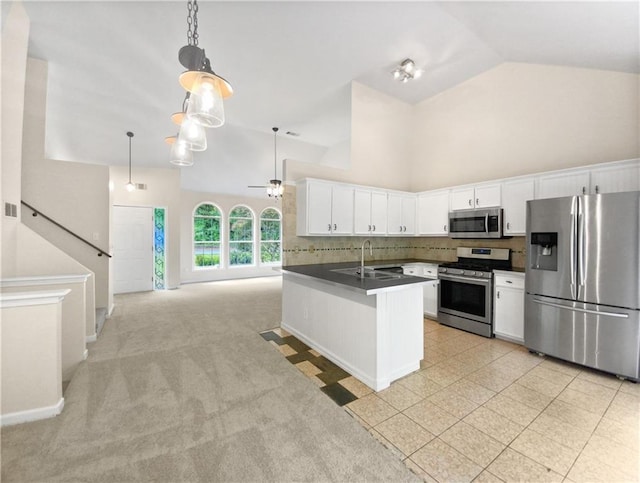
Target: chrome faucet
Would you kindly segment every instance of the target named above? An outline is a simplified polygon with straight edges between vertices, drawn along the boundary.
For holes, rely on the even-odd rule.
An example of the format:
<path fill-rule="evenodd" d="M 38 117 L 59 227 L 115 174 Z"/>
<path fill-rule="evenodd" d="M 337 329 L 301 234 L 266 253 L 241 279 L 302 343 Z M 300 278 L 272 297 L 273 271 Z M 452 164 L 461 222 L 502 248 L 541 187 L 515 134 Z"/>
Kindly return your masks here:
<path fill-rule="evenodd" d="M 363 242 L 361 249 L 361 258 L 360 275 L 360 279 L 364 279 L 365 270 L 364 263 L 365 246 L 368 242 L 369 243 L 369 247 L 370 255 L 373 256 L 371 240 L 367 239 Z"/>

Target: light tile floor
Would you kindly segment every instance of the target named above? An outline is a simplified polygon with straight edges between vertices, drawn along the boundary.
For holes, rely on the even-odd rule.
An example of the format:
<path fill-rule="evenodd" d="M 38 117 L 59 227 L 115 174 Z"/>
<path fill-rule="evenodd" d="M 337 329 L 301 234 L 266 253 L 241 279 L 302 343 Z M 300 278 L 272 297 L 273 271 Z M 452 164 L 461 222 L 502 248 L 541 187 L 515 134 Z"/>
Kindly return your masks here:
<path fill-rule="evenodd" d="M 496 481 L 636 482 L 640 480 L 640 385 L 561 361 L 530 354 L 524 347 L 496 339 L 488 339 L 441 325 L 425 318 L 425 356 L 421 370 L 395 382 L 386 390 L 375 393 L 351 377 L 338 382 L 357 395 L 358 399 L 344 406 L 368 431 L 426 481 L 451 482 L 491 482 Z"/>

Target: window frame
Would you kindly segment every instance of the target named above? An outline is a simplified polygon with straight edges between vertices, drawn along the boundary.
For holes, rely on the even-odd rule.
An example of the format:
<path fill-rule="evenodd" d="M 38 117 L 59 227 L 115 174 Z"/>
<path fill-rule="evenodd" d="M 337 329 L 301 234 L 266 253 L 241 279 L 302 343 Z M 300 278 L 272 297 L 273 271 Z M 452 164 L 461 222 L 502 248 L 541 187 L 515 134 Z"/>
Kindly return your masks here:
<path fill-rule="evenodd" d="M 256 226 L 256 215 L 255 210 L 246 204 L 241 203 L 235 205 L 231 208 L 229 210 L 227 218 L 227 238 L 226 236 L 228 259 L 228 263 L 227 267 L 230 269 L 234 269 L 250 267 L 258 267 L 258 258 L 256 252 L 256 235 L 257 231 Z M 244 208 L 250 212 L 252 217 L 252 235 L 250 241 L 231 241 L 231 228 L 232 212 L 238 208 Z M 231 253 L 232 243 L 251 243 L 252 263 L 250 264 L 232 264 L 231 257 L 232 259 Z"/>
<path fill-rule="evenodd" d="M 256 230 L 256 235 L 258 239 L 258 245 L 257 250 L 258 254 L 259 264 L 263 266 L 282 266 L 282 237 L 283 233 L 282 220 L 282 212 L 274 206 L 267 206 L 261 210 L 259 218 L 259 230 Z M 275 262 L 262 262 L 262 246 L 263 242 L 262 237 L 262 229 L 263 213 L 268 210 L 273 210 L 278 214 L 279 228 L 279 236 L 278 240 L 265 240 L 265 242 L 273 242 L 277 241 L 280 245 L 280 257 L 279 261 Z M 273 219 L 263 219 L 265 220 L 274 221 Z"/>
<path fill-rule="evenodd" d="M 197 204 L 192 211 L 191 224 L 191 263 L 193 271 L 216 270 L 220 270 L 224 268 L 225 258 L 225 216 L 224 212 L 218 204 L 210 201 L 202 201 Z M 203 205 L 211 205 L 217 209 L 220 214 L 219 218 L 220 220 L 219 225 L 220 229 L 219 236 L 219 262 L 218 266 L 198 266 L 195 262 L 196 257 L 195 248 L 196 241 L 195 238 L 195 217 L 204 215 L 196 215 L 196 211 Z"/>

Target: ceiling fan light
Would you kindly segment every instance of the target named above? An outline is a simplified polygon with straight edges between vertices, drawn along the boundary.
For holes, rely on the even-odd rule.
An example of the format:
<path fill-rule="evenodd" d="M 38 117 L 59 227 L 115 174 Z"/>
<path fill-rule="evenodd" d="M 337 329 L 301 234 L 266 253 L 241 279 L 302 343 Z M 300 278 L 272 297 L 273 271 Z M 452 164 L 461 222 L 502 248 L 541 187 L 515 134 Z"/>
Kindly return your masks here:
<path fill-rule="evenodd" d="M 207 73 L 202 73 L 195 79 L 188 103 L 186 116 L 205 127 L 218 127 L 223 125 L 225 121 L 223 99 L 218 85 L 218 81 L 216 77 Z"/>
<path fill-rule="evenodd" d="M 192 151 L 204 151 L 207 147 L 207 142 L 206 133 L 203 126 L 188 116 L 186 116 L 182 124 L 178 136 L 178 142 L 182 143 L 188 149 Z"/>

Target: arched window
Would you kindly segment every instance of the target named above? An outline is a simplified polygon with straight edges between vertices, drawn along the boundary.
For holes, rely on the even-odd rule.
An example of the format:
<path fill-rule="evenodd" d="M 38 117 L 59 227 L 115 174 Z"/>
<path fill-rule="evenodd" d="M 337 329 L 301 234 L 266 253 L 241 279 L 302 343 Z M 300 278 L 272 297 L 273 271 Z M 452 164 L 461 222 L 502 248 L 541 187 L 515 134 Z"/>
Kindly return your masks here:
<path fill-rule="evenodd" d="M 281 215 L 275 208 L 267 208 L 261 212 L 260 221 L 260 230 L 261 234 L 260 241 L 260 262 L 264 264 L 270 264 L 281 263 Z"/>
<path fill-rule="evenodd" d="M 203 203 L 196 208 L 194 212 L 193 226 L 194 256 L 194 266 L 197 268 L 219 268 L 221 262 L 220 258 L 221 254 L 221 211 L 215 205 L 208 203 Z"/>
<path fill-rule="evenodd" d="M 252 211 L 246 206 L 238 206 L 231 210 L 229 218 L 229 254 L 230 266 L 247 265 L 252 265 L 254 262 L 253 257 L 254 247 L 253 234 L 254 216 Z"/>

